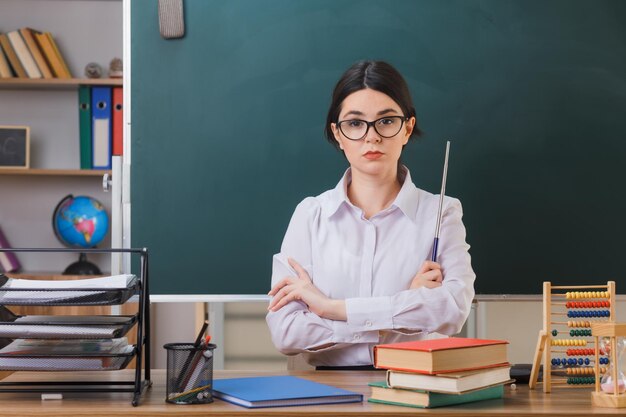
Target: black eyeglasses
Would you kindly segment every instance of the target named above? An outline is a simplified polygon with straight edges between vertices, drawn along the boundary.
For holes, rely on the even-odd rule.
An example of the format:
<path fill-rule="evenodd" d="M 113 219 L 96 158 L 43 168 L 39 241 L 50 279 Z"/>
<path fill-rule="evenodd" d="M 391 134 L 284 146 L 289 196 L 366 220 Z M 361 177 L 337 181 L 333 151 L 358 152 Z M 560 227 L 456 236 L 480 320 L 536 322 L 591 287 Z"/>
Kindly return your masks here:
<path fill-rule="evenodd" d="M 404 123 L 408 118 L 401 116 L 386 116 L 370 122 L 368 121 L 357 119 L 344 120 L 337 123 L 338 128 L 346 138 L 354 141 L 363 139 L 367 134 L 370 127 L 373 127 L 378 134 L 379 135 L 384 138 L 390 138 L 396 136 L 400 131 Z"/>

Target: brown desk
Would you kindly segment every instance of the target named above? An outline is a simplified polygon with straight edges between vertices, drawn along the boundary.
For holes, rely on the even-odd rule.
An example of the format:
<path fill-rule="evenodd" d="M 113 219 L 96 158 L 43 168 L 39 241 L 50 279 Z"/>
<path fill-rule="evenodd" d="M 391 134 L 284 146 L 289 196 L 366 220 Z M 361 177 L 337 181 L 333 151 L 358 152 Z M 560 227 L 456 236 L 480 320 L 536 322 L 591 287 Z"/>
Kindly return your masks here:
<path fill-rule="evenodd" d="M 131 394 L 64 394 L 64 400 L 40 401 L 40 394 L 14 393 L 0 393 L 0 416 L 111 416 L 162 416 L 166 415 L 181 416 L 241 416 L 245 415 L 266 416 L 388 416 L 422 413 L 435 414 L 439 416 L 512 416 L 516 417 L 544 415 L 568 417 L 575 416 L 607 416 L 624 415 L 624 409 L 616 409 L 591 407 L 590 389 L 570 389 L 557 391 L 545 395 L 541 390 L 529 391 L 527 386 L 520 386 L 514 391 L 506 386 L 504 399 L 427 410 L 370 403 L 366 402 L 347 404 L 256 409 L 252 410 L 236 406 L 216 399 L 212 404 L 200 405 L 175 405 L 165 403 L 164 371 L 156 369 L 153 373 L 153 387 L 144 394 L 139 407 L 131 407 Z M 383 373 L 374 371 L 363 372 L 353 371 L 298 371 L 281 373 L 299 376 L 361 393 L 367 398 L 369 394 L 368 382 L 382 379 Z M 21 372 L 8 377 L 14 381 L 57 379 L 77 379 L 76 373 L 30 373 Z M 279 372 L 257 372 L 219 371 L 215 373 L 216 378 L 282 374 Z M 100 379 L 130 379 L 129 375 L 120 375 L 113 372 L 91 373 L 90 377 Z M 119 371 L 125 373 L 133 371 Z"/>

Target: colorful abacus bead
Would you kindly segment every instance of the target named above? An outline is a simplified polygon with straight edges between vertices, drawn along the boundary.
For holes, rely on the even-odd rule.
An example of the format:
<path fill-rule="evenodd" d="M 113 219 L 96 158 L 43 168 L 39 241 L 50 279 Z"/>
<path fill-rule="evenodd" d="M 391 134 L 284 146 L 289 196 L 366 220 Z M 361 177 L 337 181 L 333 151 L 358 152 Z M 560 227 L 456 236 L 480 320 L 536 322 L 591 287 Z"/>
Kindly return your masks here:
<path fill-rule="evenodd" d="M 571 337 L 582 337 L 591 336 L 591 334 L 590 330 L 584 329 L 575 329 L 569 331 L 569 333 Z"/>
<path fill-rule="evenodd" d="M 570 318 L 593 317 L 610 317 L 610 310 L 583 310 L 579 311 L 575 310 L 569 310 L 567 313 L 567 317 Z"/>
<path fill-rule="evenodd" d="M 584 375 L 593 375 L 594 373 L 594 369 L 592 368 L 567 368 L 566 370 L 566 374 L 569 375 L 573 375 L 577 376 Z"/>
<path fill-rule="evenodd" d="M 567 384 L 579 385 L 594 384 L 595 382 L 595 378 L 593 377 L 570 377 L 572 378 L 567 378 Z"/>

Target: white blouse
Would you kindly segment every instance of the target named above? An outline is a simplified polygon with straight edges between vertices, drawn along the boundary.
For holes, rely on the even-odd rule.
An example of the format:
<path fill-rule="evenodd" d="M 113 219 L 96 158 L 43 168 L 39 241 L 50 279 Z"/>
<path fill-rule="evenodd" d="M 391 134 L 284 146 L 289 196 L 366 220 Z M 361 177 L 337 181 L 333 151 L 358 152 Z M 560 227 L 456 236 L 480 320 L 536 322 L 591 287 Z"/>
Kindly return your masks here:
<path fill-rule="evenodd" d="M 266 318 L 274 344 L 285 355 L 304 353 L 309 364 L 320 366 L 369 365 L 373 363 L 373 345 L 426 338 L 429 333 L 455 334 L 459 332 L 469 314 L 474 293 L 473 284 L 476 276 L 472 270 L 460 201 L 449 197 L 444 198 L 437 260 L 441 265 L 443 273 L 443 286 L 432 289 L 408 289 L 413 278 L 424 261 L 431 258 L 439 200 L 439 196 L 417 188 L 412 181 L 407 168 L 403 167 L 406 174 L 401 190 L 390 207 L 366 220 L 361 209 L 352 204 L 347 197 L 347 186 L 351 180 L 350 168 L 336 187 L 317 196 L 304 199 L 296 208 L 285 235 L 280 252 L 273 257 L 272 286 L 285 277 L 297 275 L 287 262 L 288 257 L 293 258 L 307 270 L 315 286 L 330 298 L 346 300 L 347 321 L 336 321 L 322 318 L 311 312 L 303 302 L 291 302 L 276 312 L 269 312 Z M 327 344 L 333 345 L 322 349 L 315 348 Z"/>

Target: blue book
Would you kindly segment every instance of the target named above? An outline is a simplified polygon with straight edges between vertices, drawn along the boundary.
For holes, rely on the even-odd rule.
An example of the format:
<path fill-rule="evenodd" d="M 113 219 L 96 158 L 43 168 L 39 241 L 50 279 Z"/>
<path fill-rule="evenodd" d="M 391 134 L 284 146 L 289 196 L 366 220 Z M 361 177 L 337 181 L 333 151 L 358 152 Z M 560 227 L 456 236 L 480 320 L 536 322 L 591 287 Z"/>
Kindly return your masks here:
<path fill-rule="evenodd" d="M 350 391 L 292 376 L 273 376 L 269 377 L 252 377 L 215 380 L 213 386 L 213 396 L 231 403 L 249 408 L 292 406 L 362 402 L 364 395 Z"/>

